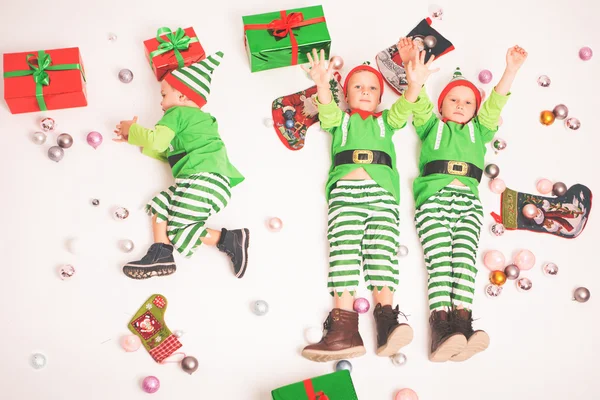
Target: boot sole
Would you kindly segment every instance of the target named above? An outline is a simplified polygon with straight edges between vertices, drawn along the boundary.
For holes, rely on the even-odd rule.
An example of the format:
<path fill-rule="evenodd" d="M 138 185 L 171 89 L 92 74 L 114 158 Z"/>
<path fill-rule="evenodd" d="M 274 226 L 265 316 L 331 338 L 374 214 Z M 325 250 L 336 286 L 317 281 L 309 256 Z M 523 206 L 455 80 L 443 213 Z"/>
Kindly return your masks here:
<path fill-rule="evenodd" d="M 447 339 L 433 352 L 430 355 L 429 359 L 433 362 L 444 362 L 449 360 L 453 356 L 461 352 L 467 345 L 467 340 L 464 335 L 460 334 L 455 334 Z"/>
<path fill-rule="evenodd" d="M 395 329 L 389 336 L 386 344 L 380 347 L 376 351 L 377 356 L 387 357 L 391 356 L 395 354 L 403 347 L 411 343 L 413 339 L 413 331 L 411 327 L 406 324 L 402 324 Z"/>
<path fill-rule="evenodd" d="M 150 267 L 139 267 L 135 266 L 127 265 L 123 267 L 123 273 L 128 277 L 132 279 L 141 280 L 147 279 L 156 276 L 167 276 L 172 274 L 176 272 L 176 266 L 173 262 L 172 264 L 156 264 Z"/>
<path fill-rule="evenodd" d="M 362 346 L 359 346 L 337 351 L 326 351 L 304 350 L 302 352 L 302 356 L 309 360 L 317 362 L 325 362 L 345 359 L 358 357 L 366 354 L 366 349 Z"/>
<path fill-rule="evenodd" d="M 476 354 L 485 350 L 489 347 L 490 339 L 487 333 L 483 331 L 479 331 L 474 333 L 469 339 L 466 346 L 460 353 L 453 355 L 450 359 L 450 361 L 458 362 L 465 361 L 469 359 Z"/>
<path fill-rule="evenodd" d="M 243 230 L 242 228 L 242 236 L 244 251 L 244 258 L 242 267 L 235 276 L 239 279 L 241 279 L 244 275 L 245 273 L 247 268 L 247 264 L 248 260 L 247 253 L 249 247 L 250 237 L 250 233 L 248 229 L 244 228 Z"/>

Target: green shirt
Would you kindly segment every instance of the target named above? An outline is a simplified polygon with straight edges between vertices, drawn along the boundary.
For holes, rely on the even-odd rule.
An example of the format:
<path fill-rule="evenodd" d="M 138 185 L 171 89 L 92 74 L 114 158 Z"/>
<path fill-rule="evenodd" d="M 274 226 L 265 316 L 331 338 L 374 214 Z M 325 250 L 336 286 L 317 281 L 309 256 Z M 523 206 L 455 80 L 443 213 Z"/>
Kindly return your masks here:
<path fill-rule="evenodd" d="M 368 116 L 365 120 L 358 114 L 351 115 L 340 110 L 336 103 L 332 101 L 328 104 L 322 104 L 317 100 L 321 128 L 332 134 L 331 158 L 332 162 L 326 187 L 326 197 L 328 201 L 331 190 L 336 182 L 357 168 L 364 168 L 374 181 L 380 186 L 392 194 L 398 203 L 400 202 L 399 174 L 396 167 L 396 155 L 392 137 L 395 131 L 404 127 L 411 111 L 399 105 L 402 97 L 388 110 L 384 110 L 380 117 Z M 380 164 L 343 164 L 336 167 L 334 161 L 336 154 L 347 150 L 375 150 L 385 152 L 391 157 L 392 167 Z"/>
<path fill-rule="evenodd" d="M 130 129 L 128 143 L 143 147 L 143 153 L 149 156 L 166 162 L 170 156 L 186 154 L 171 167 L 174 178 L 181 178 L 203 172 L 217 173 L 229 178 L 231 188 L 242 182 L 244 178 L 236 168 L 229 161 L 225 146 L 218 132 L 218 123 L 212 115 L 194 107 L 176 107 L 169 108 L 153 130 L 147 129 L 137 124 L 133 124 Z"/>
<path fill-rule="evenodd" d="M 459 124 L 451 121 L 443 122 L 433 114 L 433 106 L 423 87 L 416 102 L 404 104 L 414 113 L 413 124 L 422 143 L 419 164 L 420 176 L 414 180 L 413 187 L 416 208 L 420 207 L 426 200 L 456 179 L 470 188 L 473 194 L 479 195 L 478 188 L 479 182 L 474 178 L 444 174 L 433 174 L 426 176 L 422 176 L 424 166 L 429 162 L 438 160 L 459 161 L 471 163 L 484 170 L 484 158 L 486 151 L 486 144 L 493 140 L 494 136 L 497 131 L 500 114 L 510 95 L 503 96 L 497 93 L 494 88 L 487 100 L 483 103 L 479 112 L 468 124 Z"/>

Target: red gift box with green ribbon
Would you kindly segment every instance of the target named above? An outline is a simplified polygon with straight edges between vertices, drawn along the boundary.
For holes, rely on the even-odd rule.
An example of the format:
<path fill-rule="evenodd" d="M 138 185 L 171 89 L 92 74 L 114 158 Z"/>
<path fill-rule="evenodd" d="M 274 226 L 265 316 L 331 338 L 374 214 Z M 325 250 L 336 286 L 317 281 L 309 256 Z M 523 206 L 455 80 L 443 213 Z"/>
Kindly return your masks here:
<path fill-rule="evenodd" d="M 11 113 L 15 114 L 87 106 L 85 75 L 79 48 L 62 48 L 64 49 L 42 50 L 18 53 L 7 53 L 3 54 L 4 76 L 4 97 Z"/>
<path fill-rule="evenodd" d="M 196 62 L 203 60 L 206 56 L 205 51 L 199 41 L 193 28 L 190 27 L 185 29 L 179 28 L 174 31 L 167 27 L 162 27 L 157 30 L 156 37 L 148 40 L 144 41 L 146 56 L 154 72 L 157 79 L 161 81 L 167 73 L 175 69 L 190 65 Z"/>
<path fill-rule="evenodd" d="M 337 372 L 309 379 L 279 388 L 272 391 L 272 396 L 273 400 L 358 400 L 354 386 L 348 370 L 342 370 Z"/>
<path fill-rule="evenodd" d="M 318 51 L 324 49 L 326 57 L 329 57 L 331 41 L 322 6 L 307 7 L 246 16 L 242 17 L 244 25 L 246 47 L 252 72 L 306 63 L 308 62 L 306 54 L 314 48 Z"/>

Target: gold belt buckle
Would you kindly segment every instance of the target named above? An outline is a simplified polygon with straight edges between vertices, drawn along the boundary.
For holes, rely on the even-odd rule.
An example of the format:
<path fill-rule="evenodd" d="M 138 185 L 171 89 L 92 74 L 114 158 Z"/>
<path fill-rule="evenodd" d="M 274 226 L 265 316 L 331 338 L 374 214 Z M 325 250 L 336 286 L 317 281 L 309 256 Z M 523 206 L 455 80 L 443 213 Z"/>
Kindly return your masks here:
<path fill-rule="evenodd" d="M 468 164 L 465 162 L 453 161 L 449 161 L 447 167 L 447 173 L 453 175 L 465 176 L 468 172 L 469 168 Z"/>
<path fill-rule="evenodd" d="M 354 150 L 353 152 L 352 159 L 354 164 L 371 164 L 373 161 L 373 152 L 370 150 Z M 360 156 L 365 156 L 366 154 L 367 158 L 362 157 Z"/>

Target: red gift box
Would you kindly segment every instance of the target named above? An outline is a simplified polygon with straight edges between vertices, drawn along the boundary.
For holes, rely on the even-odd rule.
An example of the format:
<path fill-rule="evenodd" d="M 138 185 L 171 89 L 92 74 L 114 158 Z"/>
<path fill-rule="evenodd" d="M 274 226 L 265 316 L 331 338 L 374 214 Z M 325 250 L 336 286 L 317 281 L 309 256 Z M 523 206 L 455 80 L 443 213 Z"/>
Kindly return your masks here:
<path fill-rule="evenodd" d="M 180 28 L 172 32 L 170 28 L 163 27 L 158 29 L 156 37 L 145 41 L 144 42 L 146 56 L 155 74 L 156 78 L 160 81 L 169 72 L 175 69 L 190 65 L 196 62 L 203 60 L 206 56 L 205 52 L 196 35 L 192 27 L 185 29 Z"/>
<path fill-rule="evenodd" d="M 4 73 L 4 97 L 12 114 L 87 106 L 86 88 L 84 70 L 79 48 L 62 48 L 64 49 L 45 50 L 17 53 L 7 53 L 3 55 Z"/>

